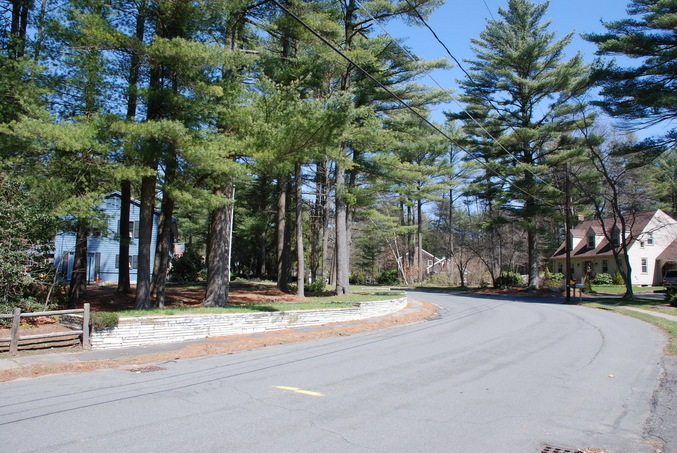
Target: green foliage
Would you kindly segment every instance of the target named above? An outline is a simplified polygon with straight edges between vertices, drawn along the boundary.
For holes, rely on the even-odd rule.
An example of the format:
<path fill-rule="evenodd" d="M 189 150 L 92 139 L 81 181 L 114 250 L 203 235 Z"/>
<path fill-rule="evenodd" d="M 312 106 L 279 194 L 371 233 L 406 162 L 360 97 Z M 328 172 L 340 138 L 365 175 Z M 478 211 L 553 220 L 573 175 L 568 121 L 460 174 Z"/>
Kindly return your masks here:
<path fill-rule="evenodd" d="M 546 289 L 555 288 L 561 288 L 564 277 L 563 273 L 551 273 L 547 267 L 544 273 L 542 284 L 542 287 Z"/>
<path fill-rule="evenodd" d="M 349 283 L 354 285 L 361 284 L 365 284 L 366 282 L 366 277 L 364 273 L 358 272 L 352 272 L 349 278 Z"/>
<path fill-rule="evenodd" d="M 94 330 L 99 330 L 117 326 L 119 322 L 119 316 L 117 313 L 107 312 L 92 312 L 90 315 L 90 327 Z"/>
<path fill-rule="evenodd" d="M 666 290 L 665 297 L 665 302 L 669 304 L 673 307 L 677 307 L 677 290 L 673 288 L 670 288 Z"/>
<path fill-rule="evenodd" d="M 200 280 L 200 272 L 203 268 L 203 263 L 202 258 L 198 252 L 188 247 L 180 257 L 173 257 L 171 263 L 171 269 L 169 274 L 172 281 L 177 282 L 192 282 Z"/>
<path fill-rule="evenodd" d="M 621 271 L 616 270 L 613 277 L 612 282 L 613 285 L 623 285 L 625 284 L 622 276 L 620 272 Z"/>
<path fill-rule="evenodd" d="M 14 307 L 20 307 L 24 311 L 46 310 L 54 303 L 47 299 L 47 295 L 52 293 L 51 289 L 57 286 L 54 276 L 55 271 L 49 262 L 50 248 L 45 246 L 54 231 L 55 219 L 49 213 L 49 208 L 41 197 L 39 192 L 27 185 L 26 181 L 0 172 L 0 308 L 4 313 L 11 313 Z"/>
<path fill-rule="evenodd" d="M 495 288 L 502 289 L 506 289 L 510 288 L 525 285 L 521 275 L 517 273 L 511 272 L 502 272 L 500 276 L 496 279 L 495 284 Z"/>
<path fill-rule="evenodd" d="M 634 67 L 619 67 L 614 60 L 607 64 L 600 64 L 592 76 L 602 88 L 601 93 L 604 101 L 600 103 L 606 112 L 621 119 L 633 121 L 641 126 L 667 121 L 664 136 L 656 140 L 647 139 L 646 153 L 654 156 L 664 148 L 655 144 L 669 144 L 674 145 L 677 140 L 677 129 L 670 127 L 670 122 L 677 114 L 674 84 L 674 50 L 677 45 L 677 37 L 674 32 L 675 22 L 677 15 L 677 4 L 671 0 L 630 0 L 627 13 L 633 17 L 615 21 L 603 22 L 608 31 L 600 34 L 589 34 L 585 38 L 597 44 L 600 54 L 631 59 Z"/>
<path fill-rule="evenodd" d="M 573 36 L 572 32 L 558 40 L 555 33 L 548 30 L 550 23 L 546 18 L 548 3 L 536 3 L 526 0 L 509 0 L 507 8 L 499 8 L 499 18 L 487 21 L 487 25 L 478 38 L 471 39 L 476 58 L 469 61 L 471 71 L 461 83 L 462 93 L 460 100 L 467 105 L 463 112 L 447 113 L 448 119 L 462 121 L 465 134 L 461 142 L 473 151 L 473 157 L 479 161 L 488 163 L 476 176 L 471 187 L 473 195 L 485 200 L 493 210 L 511 214 L 528 233 L 527 240 L 532 243 L 524 249 L 535 250 L 534 243 L 543 241 L 543 227 L 547 220 L 556 216 L 555 203 L 544 202 L 549 196 L 558 196 L 549 177 L 557 175 L 550 168 L 554 162 L 571 157 L 579 152 L 579 147 L 574 138 L 578 125 L 577 121 L 587 121 L 588 117 L 580 117 L 572 122 L 572 115 L 581 111 L 581 93 L 589 73 L 581 54 L 575 54 L 568 61 L 564 59 Z M 528 256 L 529 268 L 535 269 L 541 258 L 536 252 Z"/>
<path fill-rule="evenodd" d="M 378 283 L 382 285 L 393 285 L 399 283 L 399 275 L 397 269 L 388 269 L 384 270 L 378 278 Z"/>
<path fill-rule="evenodd" d="M 610 274 L 606 273 L 600 273 L 595 275 L 595 276 L 592 280 L 592 284 L 599 285 L 610 285 L 614 283 L 614 279 Z"/>
<path fill-rule="evenodd" d="M 322 293 L 325 289 L 325 283 L 323 279 L 317 279 L 316 281 L 304 285 L 304 291 L 310 293 Z"/>

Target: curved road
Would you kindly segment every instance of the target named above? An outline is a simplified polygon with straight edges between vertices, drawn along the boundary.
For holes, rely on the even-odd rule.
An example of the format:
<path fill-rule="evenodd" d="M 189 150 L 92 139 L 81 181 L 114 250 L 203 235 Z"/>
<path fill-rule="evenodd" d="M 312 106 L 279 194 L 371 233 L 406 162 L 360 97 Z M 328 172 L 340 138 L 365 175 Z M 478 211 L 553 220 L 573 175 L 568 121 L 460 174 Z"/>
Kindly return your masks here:
<path fill-rule="evenodd" d="M 656 446 L 642 436 L 653 393 L 658 383 L 664 336 L 650 324 L 606 311 L 541 302 L 410 291 L 409 296 L 441 305 L 440 318 L 428 322 L 347 337 L 336 337 L 303 344 L 284 345 L 235 354 L 163 363 L 140 374 L 118 369 L 0 383 L 0 430 L 4 452 L 43 452 L 418 452 L 539 453 L 547 446 L 571 449 L 602 448 L 614 453 L 654 453 Z"/>

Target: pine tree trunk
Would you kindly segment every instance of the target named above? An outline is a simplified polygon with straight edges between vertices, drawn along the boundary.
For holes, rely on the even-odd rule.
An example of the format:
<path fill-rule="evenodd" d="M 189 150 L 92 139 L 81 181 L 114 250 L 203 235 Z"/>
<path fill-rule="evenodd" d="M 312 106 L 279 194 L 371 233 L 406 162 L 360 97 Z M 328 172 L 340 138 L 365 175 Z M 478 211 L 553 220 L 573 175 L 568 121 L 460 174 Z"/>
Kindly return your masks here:
<path fill-rule="evenodd" d="M 77 225 L 75 250 L 73 270 L 72 271 L 69 292 L 68 308 L 72 309 L 76 307 L 86 288 L 87 284 L 87 266 L 88 244 L 89 229 L 84 222 L 79 221 Z"/>
<path fill-rule="evenodd" d="M 209 253 L 207 288 L 203 305 L 213 307 L 222 307 L 228 305 L 230 274 L 230 257 L 233 222 L 234 198 L 234 184 L 230 181 L 222 187 L 216 190 L 215 194 L 223 197 L 226 203 L 212 213 L 208 248 Z"/>
<path fill-rule="evenodd" d="M 310 278 L 313 283 L 318 279 L 318 271 L 321 276 L 321 259 L 321 247 L 323 235 L 323 218 L 322 199 L 323 195 L 322 172 L 322 162 L 316 163 L 315 182 L 315 196 L 312 210 L 311 221 L 310 244 L 311 248 L 310 255 Z"/>
<path fill-rule="evenodd" d="M 136 309 L 147 309 L 151 308 L 150 292 L 151 268 L 151 248 L 153 224 L 155 196 L 156 176 L 146 176 L 142 177 L 140 220 L 138 246 L 138 263 L 137 276 Z"/>
<path fill-rule="evenodd" d="M 288 180 L 286 175 L 278 177 L 277 223 L 276 221 L 277 254 L 277 288 L 282 291 L 288 290 L 289 262 L 288 252 L 286 246 L 288 233 L 289 229 L 286 221 L 287 209 L 287 192 Z"/>
<path fill-rule="evenodd" d="M 167 275 L 169 265 L 171 238 L 171 231 L 173 214 L 175 203 L 172 197 L 166 192 L 164 192 L 161 207 L 161 212 L 158 229 L 153 274 L 151 284 L 151 295 L 155 296 L 155 306 L 162 308 L 164 306 Z"/>
<path fill-rule="evenodd" d="M 322 200 L 322 237 L 321 267 L 318 275 L 324 280 L 327 281 L 329 272 L 328 271 L 331 267 L 329 242 L 330 238 L 329 230 L 330 210 L 329 196 L 330 188 L 329 165 L 326 161 L 323 169 L 324 183 L 324 197 Z"/>
<path fill-rule="evenodd" d="M 129 228 L 130 216 L 131 188 L 131 184 L 129 180 L 123 180 L 121 183 L 121 203 L 119 232 L 119 259 L 118 282 L 117 291 L 126 294 L 131 293 L 131 289 L 129 269 L 130 227 Z"/>
<path fill-rule="evenodd" d="M 349 275 L 349 257 L 347 227 L 346 228 L 347 218 L 347 207 L 345 189 L 345 171 L 341 162 L 336 162 L 336 229 L 336 295 L 350 294 Z"/>
<path fill-rule="evenodd" d="M 304 253 L 303 230 L 303 207 L 302 188 L 303 184 L 302 177 L 302 168 L 301 163 L 297 162 L 295 166 L 296 196 L 296 234 L 297 256 L 297 297 L 305 297 L 304 287 L 305 281 L 305 260 Z"/>
<path fill-rule="evenodd" d="M 422 200 L 418 199 L 417 202 L 417 250 L 418 272 L 417 278 L 419 283 L 423 281 L 424 270 L 423 257 L 423 252 L 422 245 L 423 247 L 422 232 Z"/>

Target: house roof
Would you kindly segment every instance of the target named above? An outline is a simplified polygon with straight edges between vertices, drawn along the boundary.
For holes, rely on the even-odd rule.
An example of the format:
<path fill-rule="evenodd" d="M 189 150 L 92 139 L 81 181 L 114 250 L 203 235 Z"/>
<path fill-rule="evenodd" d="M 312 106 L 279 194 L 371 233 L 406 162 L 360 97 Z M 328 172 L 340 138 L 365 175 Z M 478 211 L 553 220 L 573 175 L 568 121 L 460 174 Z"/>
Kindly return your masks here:
<path fill-rule="evenodd" d="M 621 228 L 619 221 L 613 218 L 607 218 L 603 220 L 604 227 L 603 228 L 599 220 L 592 220 L 584 221 L 571 229 L 571 233 L 574 237 L 585 238 L 591 229 L 594 231 L 596 236 L 604 236 L 604 230 L 609 232 L 613 230 L 614 226 Z M 614 254 L 610 243 L 606 237 L 601 240 L 596 242 L 596 247 L 593 249 L 588 247 L 587 241 L 583 240 L 571 251 L 571 258 L 579 258 L 601 256 L 610 256 Z M 626 220 L 626 228 L 630 234 L 630 241 L 628 248 L 633 244 L 639 234 L 644 230 L 651 219 L 655 216 L 658 211 L 649 211 L 636 214 Z M 552 258 L 561 258 L 565 257 L 565 242 L 563 242 L 555 253 Z"/>
<path fill-rule="evenodd" d="M 673 263 L 677 262 L 677 238 L 657 257 L 657 260 Z"/>

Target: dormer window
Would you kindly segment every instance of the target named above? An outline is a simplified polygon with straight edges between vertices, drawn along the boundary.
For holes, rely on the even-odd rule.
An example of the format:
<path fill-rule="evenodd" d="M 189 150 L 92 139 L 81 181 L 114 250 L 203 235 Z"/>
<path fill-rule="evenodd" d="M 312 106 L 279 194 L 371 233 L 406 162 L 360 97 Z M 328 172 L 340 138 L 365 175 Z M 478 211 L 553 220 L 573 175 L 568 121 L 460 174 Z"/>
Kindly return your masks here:
<path fill-rule="evenodd" d="M 596 245 L 595 235 L 589 235 L 588 238 L 588 248 L 593 249 L 597 246 Z"/>
<path fill-rule="evenodd" d="M 646 242 L 648 246 L 653 246 L 654 244 L 654 239 L 652 231 L 647 234 Z"/>

